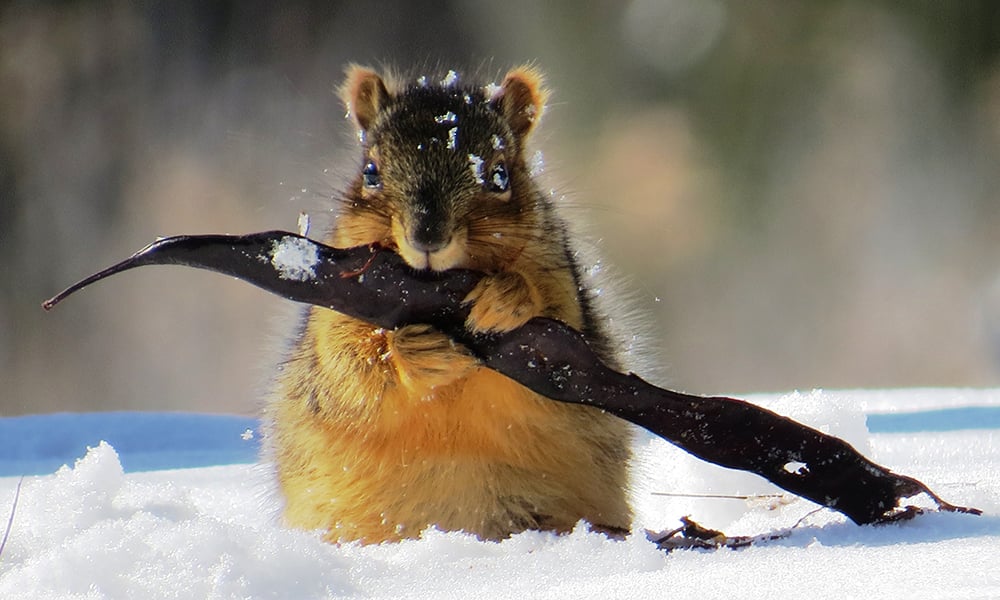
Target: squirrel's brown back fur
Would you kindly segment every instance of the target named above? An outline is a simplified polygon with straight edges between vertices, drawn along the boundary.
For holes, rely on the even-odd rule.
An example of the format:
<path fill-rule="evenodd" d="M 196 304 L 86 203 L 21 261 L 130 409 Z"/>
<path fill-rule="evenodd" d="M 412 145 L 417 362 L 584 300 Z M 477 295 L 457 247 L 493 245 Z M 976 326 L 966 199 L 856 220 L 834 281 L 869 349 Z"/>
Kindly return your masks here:
<path fill-rule="evenodd" d="M 269 409 L 271 449 L 285 503 L 285 520 L 294 527 L 325 530 L 328 540 L 379 542 L 417 536 L 427 527 L 471 532 L 485 539 L 499 539 L 526 529 L 570 530 L 581 518 L 600 528 L 625 532 L 631 525 L 626 476 L 630 444 L 629 425 L 596 409 L 553 402 L 480 365 L 467 351 L 428 326 L 410 325 L 390 332 L 324 308 L 310 308 L 278 377 L 276 394 Z M 441 270 L 457 267 L 480 270 L 487 274 L 466 300 L 473 305 L 467 326 L 480 332 L 513 330 L 534 316 L 554 317 L 586 332 L 598 348 L 610 347 L 600 334 L 563 225 L 533 180 L 525 160 L 525 141 L 540 116 L 546 98 L 539 75 L 529 67 L 510 70 L 501 86 L 464 86 L 451 73 L 439 82 L 420 81 L 404 86 L 389 83 L 373 71 L 353 66 L 341 91 L 362 136 L 363 157 L 328 242 L 341 247 L 377 243 L 395 249 L 413 268 Z"/>

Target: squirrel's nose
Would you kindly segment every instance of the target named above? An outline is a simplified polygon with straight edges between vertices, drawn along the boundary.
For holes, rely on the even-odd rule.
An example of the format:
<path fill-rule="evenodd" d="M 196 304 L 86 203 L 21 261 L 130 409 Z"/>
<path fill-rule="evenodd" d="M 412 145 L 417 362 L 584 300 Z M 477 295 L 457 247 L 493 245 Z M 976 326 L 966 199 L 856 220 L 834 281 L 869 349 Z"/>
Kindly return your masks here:
<path fill-rule="evenodd" d="M 451 240 L 451 238 L 444 223 L 440 220 L 428 219 L 421 219 L 411 224 L 407 236 L 407 240 L 412 248 L 420 252 L 431 254 L 446 247 Z"/>
<path fill-rule="evenodd" d="M 443 239 L 440 237 L 423 237 L 415 235 L 408 240 L 410 244 L 415 250 L 429 254 L 436 252 L 446 247 L 449 243 L 451 239 Z"/>
<path fill-rule="evenodd" d="M 406 223 L 406 239 L 413 249 L 419 252 L 431 254 L 445 248 L 451 241 L 450 215 L 452 207 L 447 195 L 443 190 L 443 186 L 433 181 L 427 181 L 420 185 L 408 206 Z"/>

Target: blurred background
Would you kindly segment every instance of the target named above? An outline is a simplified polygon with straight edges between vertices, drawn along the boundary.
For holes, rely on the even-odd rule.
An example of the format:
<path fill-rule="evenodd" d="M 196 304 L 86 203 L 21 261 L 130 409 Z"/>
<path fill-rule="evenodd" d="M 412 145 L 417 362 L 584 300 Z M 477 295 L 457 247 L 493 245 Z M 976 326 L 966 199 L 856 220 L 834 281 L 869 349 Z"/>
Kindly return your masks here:
<path fill-rule="evenodd" d="M 603 255 L 601 269 L 623 279 L 639 319 L 635 332 L 652 340 L 666 384 L 703 394 L 822 388 L 999 385 L 1000 364 L 1000 3 L 981 1 L 650 0 L 562 1 L 188 2 L 5 2 L 0 11 L 0 414 L 131 409 L 256 413 L 295 307 L 250 286 L 205 272 L 167 267 L 140 269 L 97 284 L 47 315 L 38 304 L 61 288 L 130 254 L 160 235 L 293 229 L 302 210 L 322 229 L 337 191 L 358 162 L 356 144 L 334 92 L 346 63 L 444 66 L 497 78 L 511 65 L 533 60 L 546 71 L 554 94 L 536 143 L 546 153 L 545 181 L 571 216 L 589 224 L 587 246 Z"/>

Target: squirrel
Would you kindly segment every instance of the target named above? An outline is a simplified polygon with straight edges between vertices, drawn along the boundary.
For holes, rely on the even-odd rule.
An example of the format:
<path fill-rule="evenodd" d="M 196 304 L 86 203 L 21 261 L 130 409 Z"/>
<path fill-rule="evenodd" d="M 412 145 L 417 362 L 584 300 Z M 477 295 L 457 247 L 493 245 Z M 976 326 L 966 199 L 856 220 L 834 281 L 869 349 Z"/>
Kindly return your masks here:
<path fill-rule="evenodd" d="M 481 365 L 465 348 L 430 326 L 416 324 L 388 331 L 322 307 L 307 308 L 276 377 L 276 389 L 267 409 L 269 449 L 284 502 L 283 518 L 290 527 L 322 531 L 325 541 L 375 543 L 419 537 L 426 528 L 468 532 L 484 540 L 499 540 L 525 530 L 570 531 L 581 521 L 612 536 L 629 532 L 633 514 L 627 497 L 632 426 L 596 408 L 554 402 Z M 451 71 L 440 80 L 401 81 L 352 64 L 340 92 L 362 144 L 360 168 L 343 195 L 341 209 L 325 242 L 338 247 L 378 244 L 396 252 L 415 270 L 473 269 L 486 274 L 464 301 L 472 307 L 466 325 L 473 333 L 507 332 L 538 316 L 552 317 L 579 329 L 610 365 L 617 361 L 613 347 L 595 312 L 593 293 L 586 288 L 566 224 L 533 179 L 525 144 L 540 118 L 548 95 L 541 74 L 531 65 L 510 69 L 500 85 L 466 85 Z"/>

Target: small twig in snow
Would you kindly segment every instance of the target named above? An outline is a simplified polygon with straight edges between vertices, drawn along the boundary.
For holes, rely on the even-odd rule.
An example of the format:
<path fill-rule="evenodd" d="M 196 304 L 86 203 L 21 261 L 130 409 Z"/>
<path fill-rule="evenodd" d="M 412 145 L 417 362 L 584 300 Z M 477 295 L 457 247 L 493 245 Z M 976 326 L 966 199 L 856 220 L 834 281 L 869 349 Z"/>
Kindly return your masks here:
<path fill-rule="evenodd" d="M 669 497 L 688 498 L 721 499 L 746 500 L 753 500 L 775 498 L 781 498 L 785 496 L 784 494 L 767 494 L 745 495 L 708 494 L 682 493 L 658 492 L 653 491 L 652 495 Z"/>
<path fill-rule="evenodd" d="M 16 487 L 15 492 L 10 511 L 10 513 L 2 540 L 0 540 L 0 558 L 2 556 L 12 528 L 22 484 L 24 480 L 24 476 L 21 476 Z"/>

